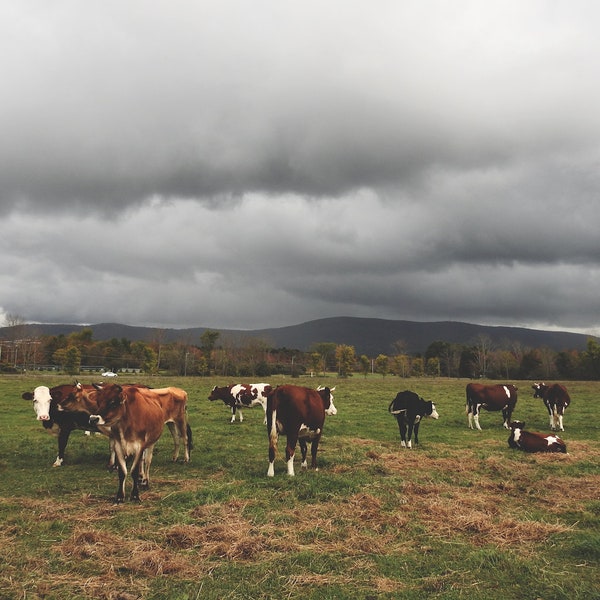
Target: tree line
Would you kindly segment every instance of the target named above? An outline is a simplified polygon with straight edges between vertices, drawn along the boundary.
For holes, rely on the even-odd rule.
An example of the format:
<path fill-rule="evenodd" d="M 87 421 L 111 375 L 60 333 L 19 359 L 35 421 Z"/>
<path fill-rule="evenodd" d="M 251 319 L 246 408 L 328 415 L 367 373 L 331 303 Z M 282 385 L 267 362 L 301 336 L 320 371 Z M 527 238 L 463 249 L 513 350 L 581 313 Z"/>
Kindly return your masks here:
<path fill-rule="evenodd" d="M 153 339 L 145 342 L 125 339 L 94 340 L 91 327 L 66 335 L 54 335 L 29 338 L 19 337 L 17 327 L 11 340 L 0 340 L 0 370 L 6 373 L 30 370 L 55 370 L 75 375 L 88 371 L 110 370 L 125 373 L 166 374 L 184 376 L 266 377 L 282 373 L 292 377 L 336 371 L 340 377 L 375 374 L 405 378 L 431 376 L 499 379 L 539 379 L 600 380 L 600 344 L 590 337 L 584 350 L 555 351 L 548 348 L 528 348 L 517 342 L 506 341 L 495 345 L 489 337 L 481 335 L 467 345 L 435 340 L 423 353 L 408 353 L 404 341 L 398 340 L 388 353 L 375 356 L 358 355 L 353 346 L 328 342 L 315 343 L 308 351 L 271 347 L 267 340 L 248 337 L 237 339 L 221 335 L 219 331 L 207 330 L 197 340 L 165 342 L 159 329 Z"/>

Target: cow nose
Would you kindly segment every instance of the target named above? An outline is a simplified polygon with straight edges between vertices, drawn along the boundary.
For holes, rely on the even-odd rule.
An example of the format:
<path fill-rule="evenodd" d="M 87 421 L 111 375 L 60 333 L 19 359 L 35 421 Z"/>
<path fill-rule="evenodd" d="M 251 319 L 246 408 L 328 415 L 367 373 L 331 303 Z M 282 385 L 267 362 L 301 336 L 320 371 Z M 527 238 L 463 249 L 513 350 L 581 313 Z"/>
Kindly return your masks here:
<path fill-rule="evenodd" d="M 39 420 L 45 421 L 49 420 L 49 415 L 40 415 L 36 418 Z"/>
<path fill-rule="evenodd" d="M 100 419 L 99 416 L 95 415 L 91 416 L 90 415 L 89 422 L 92 425 L 97 425 Z"/>

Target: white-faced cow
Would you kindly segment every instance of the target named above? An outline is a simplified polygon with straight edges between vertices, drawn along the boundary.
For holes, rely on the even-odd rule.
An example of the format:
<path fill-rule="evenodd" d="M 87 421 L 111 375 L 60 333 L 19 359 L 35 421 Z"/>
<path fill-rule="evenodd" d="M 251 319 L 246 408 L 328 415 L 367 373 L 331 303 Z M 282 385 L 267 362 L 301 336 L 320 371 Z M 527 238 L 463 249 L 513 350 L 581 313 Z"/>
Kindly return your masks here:
<path fill-rule="evenodd" d="M 115 503 L 124 502 L 127 471 L 127 459 L 131 458 L 131 476 L 133 484 L 131 500 L 140 501 L 139 486 L 149 485 L 149 473 L 155 444 L 161 436 L 165 421 L 163 408 L 156 395 L 145 394 L 143 390 L 136 387 L 124 387 L 113 383 L 99 387 L 95 398 L 98 408 L 98 414 L 89 416 L 90 421 L 108 432 L 115 449 L 119 482 Z M 83 394 L 83 390 L 77 390 L 75 394 Z"/>
<path fill-rule="evenodd" d="M 427 401 L 420 397 L 414 392 L 406 390 L 397 394 L 395 398 L 388 407 L 388 411 L 395 416 L 398 422 L 401 439 L 401 446 L 404 447 L 412 448 L 411 439 L 414 431 L 414 438 L 415 446 L 418 445 L 418 434 L 420 423 L 422 417 L 430 417 L 435 419 L 439 418 L 435 405 L 432 401 Z"/>
<path fill-rule="evenodd" d="M 534 390 L 533 398 L 541 398 L 548 411 L 550 422 L 550 427 L 552 431 L 557 430 L 564 431 L 563 419 L 565 411 L 571 401 L 569 394 L 565 386 L 557 383 L 547 385 L 544 383 L 535 383 L 532 387 Z"/>
<path fill-rule="evenodd" d="M 479 415 L 482 408 L 488 411 L 502 411 L 504 422 L 504 427 L 508 429 L 515 406 L 517 402 L 517 387 L 511 384 L 506 384 L 486 385 L 475 383 L 469 383 L 466 387 L 466 410 L 468 417 L 469 428 L 473 429 L 473 420 L 477 429 L 481 430 L 479 422 Z"/>
<path fill-rule="evenodd" d="M 316 390 L 310 388 L 293 385 L 283 385 L 276 388 L 269 393 L 267 401 L 267 432 L 269 439 L 269 463 L 267 475 L 274 476 L 274 467 L 278 438 L 280 434 L 287 436 L 286 453 L 287 471 L 290 476 L 295 476 L 293 464 L 296 444 L 299 443 L 302 455 L 302 468 L 307 468 L 307 443 L 311 441 L 311 467 L 318 471 L 316 460 L 318 445 L 321 438 L 326 415 L 334 415 L 338 412 L 334 405 L 332 393 L 336 388 L 320 387 Z"/>
<path fill-rule="evenodd" d="M 525 431 L 525 423 L 520 421 L 515 421 L 510 424 L 511 433 L 508 439 L 508 445 L 512 448 L 519 449 L 528 452 L 555 452 L 566 453 L 567 451 L 565 442 L 559 437 L 555 435 L 547 435 L 540 433 Z"/>
<path fill-rule="evenodd" d="M 65 384 L 50 388 L 46 386 L 38 386 L 31 392 L 23 392 L 22 398 L 29 401 L 33 401 L 33 406 L 37 420 L 41 421 L 44 428 L 50 433 L 58 437 L 58 455 L 52 466 L 57 468 L 64 463 L 65 452 L 69 437 L 72 431 L 77 429 L 89 432 L 98 432 L 97 428 L 89 424 L 89 415 L 82 412 L 64 412 L 57 403 L 68 395 L 74 390 L 74 385 Z M 92 386 L 84 386 L 88 389 L 93 389 Z"/>
<path fill-rule="evenodd" d="M 267 395 L 273 389 L 268 383 L 256 383 L 254 384 L 233 384 L 221 387 L 215 386 L 212 390 L 208 398 L 210 401 L 221 400 L 232 409 L 231 423 L 235 422 L 236 411 L 239 412 L 239 421 L 243 422 L 242 408 L 250 408 L 261 404 L 265 415 L 264 423 L 266 423 L 266 413 Z"/>
<path fill-rule="evenodd" d="M 187 421 L 187 406 L 188 396 L 186 391 L 177 387 L 157 388 L 149 388 L 145 386 L 128 384 L 121 387 L 137 387 L 141 393 L 157 399 L 163 408 L 165 422 L 172 436 L 174 445 L 173 459 L 174 463 L 178 460 L 181 442 L 183 443 L 184 453 L 184 461 L 189 462 L 191 451 L 193 447 L 191 429 Z M 97 391 L 103 388 L 102 384 L 92 384 L 92 386 L 83 386 L 76 384 L 84 392 L 79 394 L 71 393 L 57 402 L 64 411 L 79 412 L 85 412 L 89 415 L 98 413 Z M 114 460 L 110 460 L 109 467 L 113 464 Z"/>

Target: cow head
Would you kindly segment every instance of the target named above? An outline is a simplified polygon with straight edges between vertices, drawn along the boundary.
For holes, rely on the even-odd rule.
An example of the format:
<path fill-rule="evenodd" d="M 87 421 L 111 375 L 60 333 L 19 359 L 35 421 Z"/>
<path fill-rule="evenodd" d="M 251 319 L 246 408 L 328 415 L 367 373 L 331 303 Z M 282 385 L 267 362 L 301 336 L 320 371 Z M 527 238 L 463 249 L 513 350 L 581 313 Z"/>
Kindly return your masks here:
<path fill-rule="evenodd" d="M 337 410 L 334 405 L 332 392 L 336 390 L 335 386 L 331 389 L 327 387 L 318 386 L 317 391 L 320 395 L 324 403 L 325 415 L 333 415 L 337 414 Z"/>
<path fill-rule="evenodd" d="M 426 416 L 428 416 L 432 417 L 434 419 L 438 419 L 439 417 L 439 415 L 433 402 L 429 402 L 428 404 L 431 404 L 431 413 Z"/>
<path fill-rule="evenodd" d="M 98 414 L 90 415 L 90 425 L 110 425 L 118 421 L 122 413 L 122 407 L 126 399 L 121 386 L 117 384 L 110 384 L 103 386 L 93 384 L 97 391 L 95 399 L 98 409 Z"/>
<path fill-rule="evenodd" d="M 513 432 L 517 430 L 523 430 L 525 427 L 525 422 L 521 421 L 512 421 L 510 424 L 510 428 Z"/>
<path fill-rule="evenodd" d="M 219 400 L 222 399 L 222 394 L 221 392 L 222 388 L 217 387 L 219 386 L 214 386 L 208 398 L 211 401 Z"/>
<path fill-rule="evenodd" d="M 22 399 L 33 401 L 33 406 L 37 420 L 46 421 L 50 420 L 50 406 L 52 399 L 49 388 L 46 386 L 39 386 L 34 389 L 33 393 L 29 392 L 22 393 Z"/>
<path fill-rule="evenodd" d="M 545 383 L 535 383 L 531 386 L 534 391 L 533 397 L 536 398 L 541 398 L 543 397 L 543 393 L 546 388 L 547 387 Z"/>

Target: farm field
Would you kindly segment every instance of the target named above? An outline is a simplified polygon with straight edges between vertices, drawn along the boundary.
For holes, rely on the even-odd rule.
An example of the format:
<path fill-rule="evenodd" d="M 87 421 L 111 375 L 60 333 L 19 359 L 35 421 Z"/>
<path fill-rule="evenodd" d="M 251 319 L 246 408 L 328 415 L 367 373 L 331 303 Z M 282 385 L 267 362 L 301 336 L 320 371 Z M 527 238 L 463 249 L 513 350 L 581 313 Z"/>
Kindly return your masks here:
<path fill-rule="evenodd" d="M 0 376 L 0 408 L 4 425 L 0 443 L 0 599 L 192 600 L 197 599 L 462 599 L 545 600 L 600 599 L 600 382 L 565 382 L 573 401 L 564 418 L 568 454 L 526 454 L 509 448 L 500 413 L 481 413 L 482 431 L 468 430 L 465 409 L 465 380 L 365 377 L 270 378 L 268 382 L 337 386 L 334 394 L 338 415 L 327 417 L 318 456 L 319 472 L 300 470 L 297 448 L 295 478 L 286 476 L 284 438 L 280 440 L 274 478 L 266 478 L 268 444 L 261 407 L 244 411 L 244 422 L 230 424 L 230 411 L 222 402 L 208 402 L 211 387 L 234 382 L 220 378 L 147 378 L 139 381 L 154 387 L 176 385 L 189 392 L 189 417 L 195 444 L 190 464 L 171 463 L 172 439 L 167 429 L 155 448 L 150 489 L 142 491 L 142 502 L 113 505 L 118 475 L 105 469 L 109 451 L 106 437 L 72 433 L 62 468 L 52 468 L 58 444 L 35 419 L 31 404 L 20 395 L 36 386 L 73 382 L 68 376 Z M 396 421 L 386 410 L 397 392 L 408 388 L 436 404 L 440 420 L 422 420 L 419 448 L 401 449 Z M 514 418 L 526 421 L 528 430 L 548 432 L 548 416 L 541 400 L 532 398 L 531 381 L 514 381 L 520 391 Z"/>

